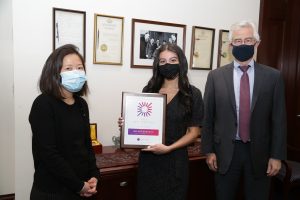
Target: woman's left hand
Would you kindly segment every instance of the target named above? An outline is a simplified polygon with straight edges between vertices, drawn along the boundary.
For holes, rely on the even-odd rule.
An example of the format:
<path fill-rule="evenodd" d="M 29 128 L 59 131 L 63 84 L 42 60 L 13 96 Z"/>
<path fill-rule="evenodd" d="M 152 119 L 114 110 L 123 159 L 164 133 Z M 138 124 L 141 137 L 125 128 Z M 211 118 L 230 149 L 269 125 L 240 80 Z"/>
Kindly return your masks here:
<path fill-rule="evenodd" d="M 154 145 L 149 145 L 147 148 L 143 149 L 142 150 L 142 151 L 146 151 L 153 152 L 155 154 L 165 154 L 171 152 L 171 147 L 169 146 L 167 146 L 163 144 L 156 144 Z"/>

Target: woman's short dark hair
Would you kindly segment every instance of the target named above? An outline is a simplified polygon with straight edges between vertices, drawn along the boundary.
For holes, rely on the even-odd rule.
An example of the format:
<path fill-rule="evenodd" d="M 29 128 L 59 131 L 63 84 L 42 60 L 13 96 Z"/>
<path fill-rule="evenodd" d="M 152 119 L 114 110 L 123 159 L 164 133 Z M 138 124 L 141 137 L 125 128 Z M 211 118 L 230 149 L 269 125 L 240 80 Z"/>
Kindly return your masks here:
<path fill-rule="evenodd" d="M 62 68 L 63 62 L 64 57 L 71 54 L 75 54 L 79 56 L 80 60 L 81 60 L 85 71 L 85 63 L 83 58 L 79 52 L 77 47 L 74 45 L 70 44 L 66 44 L 54 50 L 47 59 L 44 65 L 41 76 L 40 75 L 39 86 L 40 90 L 42 93 L 50 95 L 60 99 L 64 98 L 61 93 L 61 78 L 60 73 Z M 74 93 L 75 95 L 82 96 L 87 94 L 88 92 L 88 88 L 87 83 L 86 81 L 82 89 L 78 92 Z"/>

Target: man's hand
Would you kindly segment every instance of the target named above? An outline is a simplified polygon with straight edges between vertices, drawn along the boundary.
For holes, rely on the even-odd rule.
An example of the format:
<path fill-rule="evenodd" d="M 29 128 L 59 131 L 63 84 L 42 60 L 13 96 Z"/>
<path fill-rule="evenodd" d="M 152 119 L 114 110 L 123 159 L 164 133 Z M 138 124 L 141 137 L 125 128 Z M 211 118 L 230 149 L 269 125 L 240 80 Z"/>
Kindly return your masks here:
<path fill-rule="evenodd" d="M 266 171 L 268 177 L 269 176 L 276 176 L 274 175 L 278 174 L 279 171 L 281 167 L 281 160 L 270 158 L 268 164 L 267 173 Z"/>
<path fill-rule="evenodd" d="M 216 172 L 218 167 L 217 166 L 217 161 L 216 154 L 214 153 L 211 153 L 207 154 L 206 162 L 210 170 L 214 171 L 215 172 Z"/>

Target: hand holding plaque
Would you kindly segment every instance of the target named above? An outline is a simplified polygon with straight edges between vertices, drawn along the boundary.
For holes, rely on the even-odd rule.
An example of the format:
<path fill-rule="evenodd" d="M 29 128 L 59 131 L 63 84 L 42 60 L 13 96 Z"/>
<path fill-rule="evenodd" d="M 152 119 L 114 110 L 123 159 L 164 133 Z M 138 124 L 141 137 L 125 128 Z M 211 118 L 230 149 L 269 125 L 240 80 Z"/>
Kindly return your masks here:
<path fill-rule="evenodd" d="M 101 153 L 102 151 L 102 145 L 97 139 L 97 124 L 95 123 L 91 123 L 90 126 L 90 133 L 91 141 L 94 152 L 95 153 Z"/>

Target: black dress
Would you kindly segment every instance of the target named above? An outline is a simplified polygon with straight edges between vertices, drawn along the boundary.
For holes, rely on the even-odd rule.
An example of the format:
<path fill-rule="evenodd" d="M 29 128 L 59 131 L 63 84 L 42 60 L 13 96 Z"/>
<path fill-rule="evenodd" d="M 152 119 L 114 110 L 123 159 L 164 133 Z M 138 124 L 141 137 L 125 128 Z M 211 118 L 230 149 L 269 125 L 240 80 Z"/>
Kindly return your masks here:
<path fill-rule="evenodd" d="M 138 172 L 137 199 L 140 200 L 183 200 L 187 198 L 188 178 L 188 155 L 187 148 L 184 147 L 167 154 L 157 155 L 150 152 L 140 152 Z M 188 127 L 202 126 L 203 110 L 203 105 L 202 96 L 200 90 L 193 86 L 191 86 L 191 92 L 193 101 L 192 114 L 189 118 L 185 113 L 185 109 L 180 100 L 178 92 L 173 99 L 167 104 L 166 125 L 165 141 L 167 146 L 175 142 L 185 135 Z"/>

